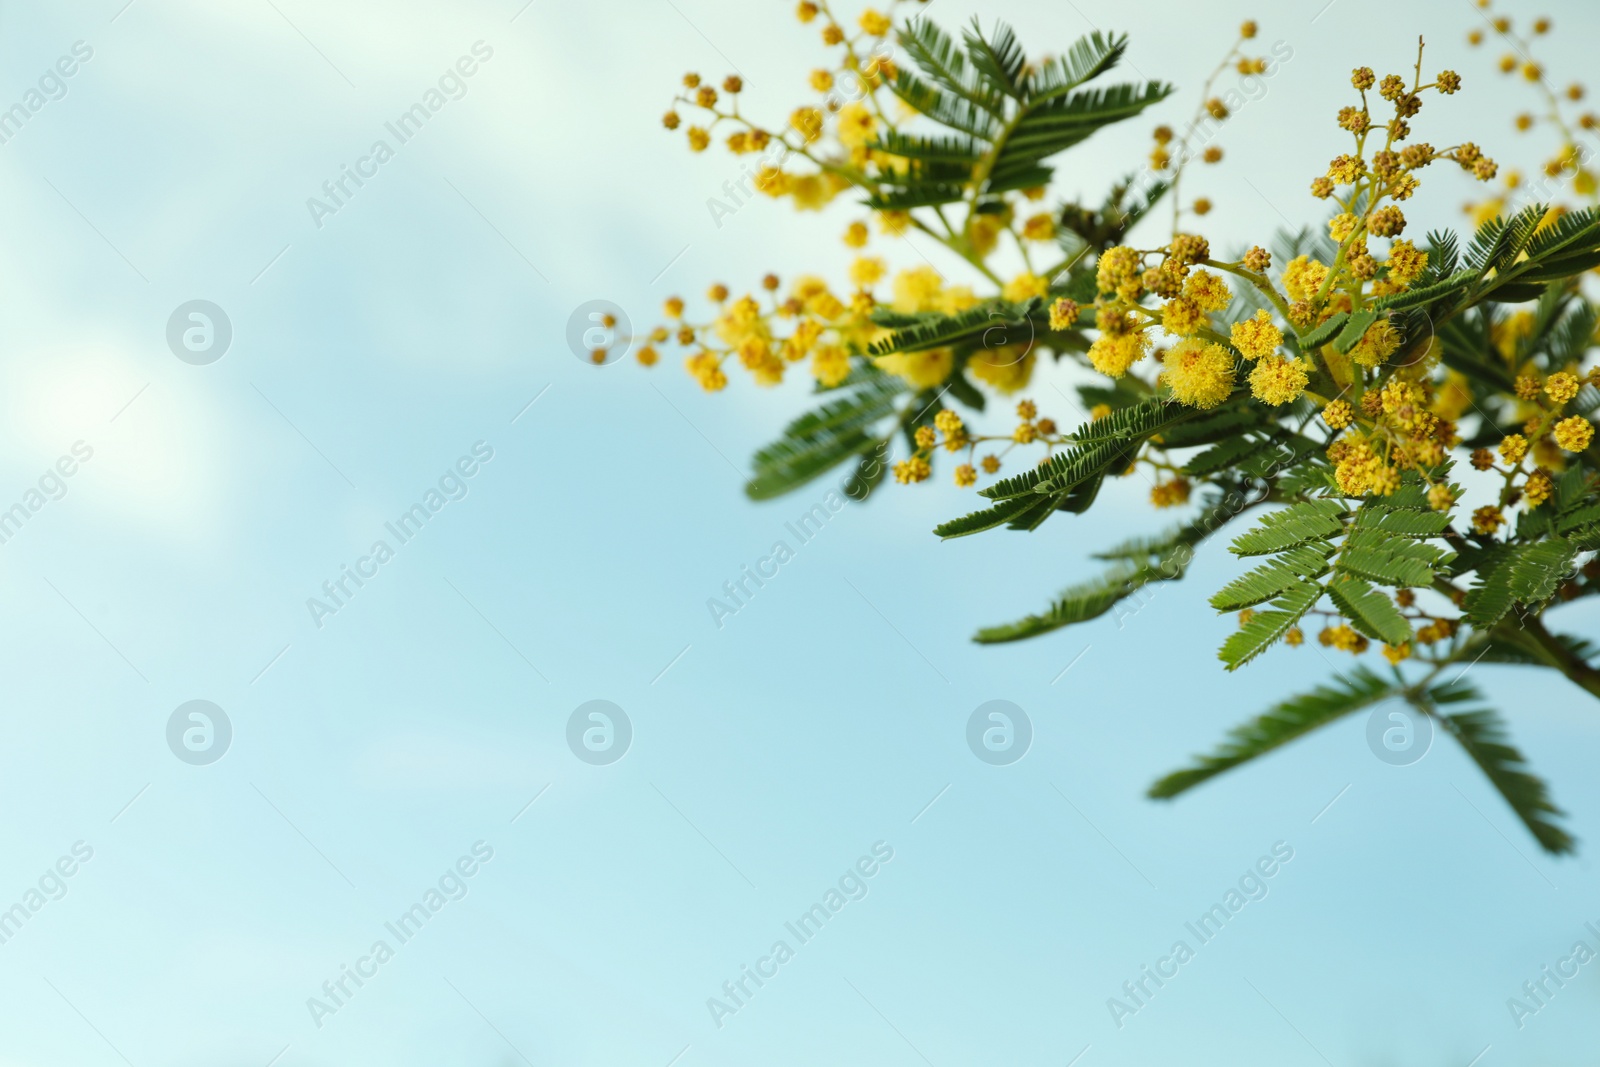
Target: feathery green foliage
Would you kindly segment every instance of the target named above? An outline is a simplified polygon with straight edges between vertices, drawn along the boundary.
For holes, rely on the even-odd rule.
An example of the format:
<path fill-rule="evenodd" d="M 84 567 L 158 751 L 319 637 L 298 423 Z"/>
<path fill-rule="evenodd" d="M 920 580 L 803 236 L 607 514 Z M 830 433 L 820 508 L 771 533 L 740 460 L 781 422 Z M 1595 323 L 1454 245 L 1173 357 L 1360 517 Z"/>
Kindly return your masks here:
<path fill-rule="evenodd" d="M 1247 761 L 1266 754 L 1323 726 L 1355 712 L 1370 708 L 1399 694 L 1400 688 L 1363 667 L 1357 667 L 1333 682 L 1279 703 L 1258 717 L 1232 730 L 1214 753 L 1197 759 L 1192 767 L 1166 775 L 1151 786 L 1148 795 L 1160 799 L 1171 798 Z"/>

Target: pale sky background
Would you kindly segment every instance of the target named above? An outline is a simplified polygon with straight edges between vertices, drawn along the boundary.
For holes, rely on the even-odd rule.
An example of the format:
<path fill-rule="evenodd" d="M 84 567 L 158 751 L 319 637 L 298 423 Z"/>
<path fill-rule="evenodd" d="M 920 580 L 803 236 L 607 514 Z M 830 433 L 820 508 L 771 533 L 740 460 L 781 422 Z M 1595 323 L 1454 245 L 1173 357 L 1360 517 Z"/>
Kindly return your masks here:
<path fill-rule="evenodd" d="M 0 1064 L 11 1065 L 902 1064 L 1434 1064 L 1451 1067 L 1578 1063 L 1592 1053 L 1600 964 L 1591 964 L 1519 1031 L 1505 1002 L 1600 922 L 1598 709 L 1567 683 L 1508 667 L 1472 670 L 1585 842 L 1576 859 L 1550 861 L 1448 741 L 1408 768 L 1379 763 L 1352 718 L 1169 805 L 1142 799 L 1147 784 L 1278 698 L 1332 675 L 1320 649 L 1282 650 L 1232 676 L 1213 657 L 1231 624 L 1203 603 L 1238 567 L 1219 542 L 1137 614 L 998 649 L 969 643 L 974 626 L 1020 617 L 1096 567 L 1086 553 L 1129 533 L 1162 528 L 1139 483 L 1110 486 L 1093 515 L 941 545 L 929 530 L 973 504 L 945 481 L 848 506 L 719 632 L 704 603 L 823 495 L 826 483 L 762 506 L 740 492 L 748 455 L 807 402 L 803 386 L 704 397 L 676 365 L 588 367 L 566 350 L 567 316 L 584 300 L 611 299 L 648 326 L 665 294 L 845 267 L 846 200 L 820 220 L 763 201 L 714 226 L 704 202 L 739 170 L 725 152 L 693 156 L 658 124 L 683 70 L 745 74 L 751 113 L 786 116 L 822 50 L 785 2 L 474 0 L 449 4 L 290 0 L 61 0 L 0 7 L 0 102 L 16 101 L 79 40 L 94 54 L 0 151 L 5 240 L 0 265 L 0 506 L 10 507 L 78 440 L 94 454 L 0 551 L 7 714 L 0 800 L 0 909 L 82 841 L 94 854 L 0 951 Z M 1177 82 L 1177 98 L 1070 155 L 1058 188 L 1094 197 L 1141 160 L 1155 121 L 1181 121 L 1242 17 L 1294 54 L 1221 137 L 1228 161 L 1193 184 L 1214 198 L 1213 241 L 1237 245 L 1322 214 L 1304 188 L 1344 144 L 1332 121 L 1354 64 L 1409 70 L 1416 33 L 1430 38 L 1428 67 L 1460 70 L 1468 90 L 1423 112 L 1434 144 L 1472 138 L 1505 163 L 1543 158 L 1509 123 L 1532 99 L 1463 41 L 1480 17 L 1470 2 L 1102 3 L 1008 0 L 982 9 L 1008 18 L 1033 51 L 1060 51 L 1095 24 L 1133 34 L 1127 70 Z M 1280 840 L 1294 850 L 1269 887 L 1120 1030 L 1105 1005 Z M 879 840 L 894 859 L 721 1030 L 705 1006 Z M 467 888 L 318 1029 L 305 1004 L 480 840 L 494 850 Z M 454 99 L 318 230 L 304 204 L 480 40 L 493 52 Z M 320 630 L 304 605 L 481 440 L 494 458 Z M 993 698 L 1026 708 L 1036 736 L 1020 763 L 989 767 L 965 748 L 967 716 Z M 633 721 L 632 749 L 609 767 L 582 763 L 565 744 L 567 717 L 591 699 L 614 700 Z M 181 763 L 165 742 L 172 710 L 195 698 L 216 702 L 232 720 L 232 747 L 209 767 Z M 225 308 L 234 338 L 221 361 L 195 367 L 167 349 L 168 316 L 194 298 Z M 1583 73 L 1600 21 L 1586 0 L 1543 7 L 1560 29 L 1541 55 L 1554 72 Z M 1413 228 L 1453 223 L 1474 186 L 1441 172 L 1415 202 Z M 1591 605 L 1562 612 L 1560 629 L 1593 636 L 1598 614 Z M 979 5 L 937 0 L 927 14 L 955 28 Z"/>

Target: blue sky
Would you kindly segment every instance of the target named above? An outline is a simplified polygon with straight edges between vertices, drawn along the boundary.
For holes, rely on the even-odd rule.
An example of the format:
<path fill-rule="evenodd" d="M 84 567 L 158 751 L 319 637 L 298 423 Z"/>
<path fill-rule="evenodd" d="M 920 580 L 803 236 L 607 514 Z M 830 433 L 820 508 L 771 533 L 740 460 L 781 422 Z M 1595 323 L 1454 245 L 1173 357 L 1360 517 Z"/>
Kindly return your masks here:
<path fill-rule="evenodd" d="M 0 504 L 9 508 L 80 442 L 93 453 L 0 549 L 9 709 L 0 790 L 0 907 L 64 886 L 0 947 L 0 1064 L 876 1064 L 1209 1062 L 1515 1064 L 1576 1062 L 1600 991 L 1591 963 L 1519 1030 L 1504 1003 L 1600 924 L 1592 856 L 1547 860 L 1462 755 L 1444 741 L 1408 768 L 1378 762 L 1352 719 L 1170 805 L 1141 799 L 1146 785 L 1276 698 L 1332 674 L 1319 649 L 1283 650 L 1232 676 L 1213 657 L 1229 626 L 1203 603 L 1236 569 L 1219 543 L 1137 612 L 1013 647 L 977 648 L 970 631 L 1026 613 L 1090 569 L 1094 547 L 1161 524 L 1137 483 L 1112 486 L 1091 516 L 941 545 L 928 531 L 971 503 L 941 483 L 847 504 L 720 630 L 704 604 L 825 494 L 825 483 L 761 506 L 741 494 L 746 457 L 806 401 L 802 388 L 705 396 L 675 367 L 585 366 L 563 340 L 573 308 L 607 298 L 647 325 L 667 293 L 845 267 L 843 202 L 822 222 L 762 202 L 716 224 L 704 204 L 738 168 L 660 131 L 659 119 L 683 70 L 745 74 L 751 109 L 787 115 L 817 54 L 784 3 L 419 4 L 78 0 L 7 6 L 0 15 L 0 100 L 17 100 L 81 40 L 93 53 L 0 150 L 5 216 Z M 1229 165 L 1195 183 L 1217 201 L 1213 239 L 1242 244 L 1319 212 L 1302 190 L 1339 146 L 1330 103 L 1354 64 L 1406 67 L 1417 31 L 1468 87 L 1427 117 L 1437 145 L 1470 137 L 1506 162 L 1519 150 L 1509 119 L 1526 101 L 1463 44 L 1473 5 L 1373 2 L 1093 6 L 1013 0 L 1003 10 L 1032 48 L 1060 50 L 1095 22 L 1133 34 L 1129 66 L 1189 88 L 1160 117 L 1178 122 L 1241 17 L 1294 53 L 1223 137 Z M 1587 843 L 1600 836 L 1594 708 L 1576 688 L 1509 668 L 1473 670 Z M 1250 902 L 1119 1029 L 1106 1005 L 1280 842 L 1294 852 Z M 720 1028 L 706 1006 L 881 841 L 893 857 Z M 475 473 L 319 627 L 305 604 L 466 458 Z M 1149 122 L 1099 136 L 1062 167 L 1061 190 L 1096 196 L 1146 150 Z M 997 698 L 1025 708 L 1035 736 L 1021 762 L 991 767 L 966 749 L 967 717 Z M 233 735 L 223 758 L 199 767 L 174 758 L 166 734 L 174 708 L 198 698 L 223 708 Z M 624 708 L 634 736 L 619 762 L 592 766 L 567 748 L 568 717 L 597 698 Z M 222 359 L 193 366 L 167 348 L 168 317 L 196 298 L 224 309 L 233 337 Z M 1545 54 L 1551 69 L 1580 72 L 1595 13 L 1565 0 Z M 476 69 L 404 145 L 384 131 L 465 57 Z M 327 1016 L 306 1005 L 383 938 L 395 952 Z M 1420 198 L 1414 226 L 1452 224 L 1472 188 L 1444 174 Z M 314 219 L 306 200 L 352 166 L 376 169 L 333 215 Z M 386 929 L 444 877 L 450 899 L 403 945 Z M 928 14 L 956 26 L 975 6 L 937 0 Z M 1561 630 L 1593 633 L 1588 607 L 1564 612 Z M 394 158 L 362 164 L 383 137 Z"/>

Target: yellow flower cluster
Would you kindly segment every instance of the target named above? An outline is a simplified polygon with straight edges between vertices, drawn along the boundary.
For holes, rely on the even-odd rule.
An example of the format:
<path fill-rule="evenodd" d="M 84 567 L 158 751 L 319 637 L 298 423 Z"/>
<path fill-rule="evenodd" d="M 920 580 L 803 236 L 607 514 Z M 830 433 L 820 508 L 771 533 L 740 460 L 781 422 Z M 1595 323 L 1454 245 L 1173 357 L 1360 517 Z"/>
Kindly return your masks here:
<path fill-rule="evenodd" d="M 1187 479 L 1180 477 L 1156 483 L 1150 491 L 1150 499 L 1153 505 L 1158 508 L 1174 507 L 1187 503 L 1190 497 L 1191 485 Z"/>
<path fill-rule="evenodd" d="M 1169 333 L 1182 337 L 1193 335 L 1208 325 L 1207 313 L 1222 310 L 1231 303 L 1231 292 L 1218 276 L 1204 271 L 1194 271 L 1184 280 L 1181 293 L 1166 303 L 1162 312 L 1162 326 Z M 1158 287 L 1165 279 L 1159 275 L 1154 281 Z"/>
<path fill-rule="evenodd" d="M 1254 360 L 1273 354 L 1283 343 L 1283 334 L 1273 323 L 1269 313 L 1263 309 L 1256 312 L 1254 317 L 1234 323 L 1231 328 L 1231 343 L 1246 359 Z"/>
<path fill-rule="evenodd" d="M 1335 464 L 1335 478 L 1341 492 L 1347 496 L 1388 495 L 1400 487 L 1400 474 L 1372 444 L 1367 438 L 1352 430 L 1327 449 L 1328 459 Z"/>
<path fill-rule="evenodd" d="M 1099 316 L 1100 336 L 1091 343 L 1087 355 L 1095 370 L 1112 378 L 1122 378 L 1132 365 L 1144 358 L 1151 346 L 1143 327 L 1136 324 L 1131 315 L 1103 309 Z"/>
<path fill-rule="evenodd" d="M 1219 145 L 1192 142 L 1200 125 L 1156 128 L 1152 164 L 1173 179 L 1171 239 L 1138 242 L 1075 203 L 1044 209 L 1042 188 L 956 196 L 938 208 L 865 212 L 843 229 L 851 254 L 844 288 L 808 275 L 783 288 L 774 276 L 743 297 L 713 287 L 714 315 L 691 323 L 677 297 L 637 358 L 650 366 L 675 338 L 690 374 L 708 391 L 726 388 L 733 360 L 760 386 L 776 386 L 797 363 L 823 388 L 835 388 L 872 365 L 919 391 L 914 410 L 897 406 L 914 448 L 891 471 L 902 485 L 928 481 L 941 452 L 952 453 L 954 484 L 970 488 L 1022 448 L 1050 454 L 1079 442 L 1023 399 L 1015 422 L 985 434 L 948 409 L 920 414 L 948 392 L 965 403 L 973 386 L 990 398 L 1022 394 L 1047 364 L 1038 354 L 1079 359 L 1117 384 L 1082 387 L 1090 421 L 1111 417 L 1135 397 L 1154 394 L 1206 411 L 1227 402 L 1263 405 L 1301 433 L 1324 439 L 1337 490 L 1351 498 L 1388 495 L 1419 474 L 1430 508 L 1450 512 L 1463 489 L 1444 483 L 1441 467 L 1460 442 L 1456 424 L 1478 408 L 1483 384 L 1443 365 L 1444 343 L 1405 311 L 1355 318 L 1389 296 L 1437 282 L 1440 266 L 1407 235 L 1407 212 L 1428 167 L 1448 161 L 1484 183 L 1500 176 L 1498 165 L 1471 141 L 1438 149 L 1412 134 L 1427 93 L 1453 95 L 1462 79 L 1447 69 L 1425 80 L 1419 55 L 1414 76 L 1351 71 L 1352 96 L 1336 113 L 1344 148 L 1311 183 L 1312 196 L 1327 201 L 1332 253 L 1301 254 L 1280 265 L 1258 245 L 1231 263 L 1213 255 L 1208 237 L 1178 225 L 1212 210 L 1209 198 L 1179 198 L 1176 187 L 1189 161 L 1221 162 Z M 921 163 L 888 153 L 903 125 L 928 119 L 882 90 L 896 74 L 887 44 L 902 0 L 887 0 L 851 19 L 805 0 L 795 13 L 822 32 L 830 60 L 806 74 L 807 95 L 773 126 L 760 127 L 740 114 L 744 83 L 734 76 L 715 86 L 689 74 L 664 122 L 699 152 L 722 141 L 735 156 L 751 156 L 741 192 L 789 199 L 798 210 L 819 210 L 853 187 L 869 196 L 900 187 Z M 1540 508 L 1555 494 L 1555 475 L 1593 445 L 1592 404 L 1574 403 L 1590 377 L 1576 365 L 1550 371 L 1536 337 L 1548 324 L 1527 310 L 1496 317 L 1489 325 L 1491 359 L 1498 353 L 1515 394 L 1488 411 L 1512 432 L 1474 452 L 1471 465 L 1502 485 L 1498 501 L 1472 513 L 1471 528 L 1485 538 L 1507 527 L 1510 508 Z M 1160 435 L 1145 442 L 1117 472 L 1152 471 L 1151 504 L 1164 508 L 1188 504 L 1195 486 Z M 895 332 L 979 308 L 996 310 L 996 328 L 913 350 L 878 354 Z M 883 237 L 939 242 L 959 259 L 964 278 L 985 278 L 981 292 L 927 264 L 897 270 Z M 1418 628 L 1415 642 L 1382 648 L 1394 664 L 1454 635 L 1453 622 L 1438 619 Z M 1352 346 L 1330 326 L 1319 345 L 1304 343 L 1310 331 L 1342 313 L 1367 326 Z M 1324 645 L 1363 652 L 1369 641 L 1343 622 L 1322 631 Z M 1196 116 L 1225 121 L 1237 107 L 1206 83 Z M 1224 68 L 1259 73 L 1267 63 L 1236 46 Z M 1077 254 L 1063 256 L 1081 239 L 1092 256 L 1093 301 Z M 1413 593 L 1396 599 L 1420 623 Z M 1565 174 L 1587 162 L 1568 153 Z M 1253 310 L 1235 311 L 1235 288 Z M 1306 425 L 1320 407 L 1321 426 Z"/>
<path fill-rule="evenodd" d="M 820 278 L 805 275 L 794 282 L 786 299 L 778 300 L 779 279 L 768 274 L 761 287 L 770 294 L 766 304 L 750 293 L 731 300 L 726 286 L 712 286 L 707 298 L 719 305 L 719 312 L 708 322 L 696 324 L 684 320 L 685 304 L 681 297 L 671 297 L 663 304 L 667 318 L 678 322 L 675 329 L 659 326 L 649 336 L 657 344 L 674 336 L 680 345 L 696 349 L 684 361 L 689 374 L 707 391 L 719 391 L 727 386 L 726 361 L 735 358 L 759 386 L 773 386 L 783 381 L 789 365 L 809 360 L 811 375 L 826 388 L 837 385 L 850 375 L 852 351 L 860 351 L 881 331 L 869 319 L 872 301 L 855 298 L 847 305 Z M 648 366 L 657 360 L 654 347 L 640 352 L 640 360 Z"/>
<path fill-rule="evenodd" d="M 1306 361 L 1278 356 L 1269 356 L 1259 360 L 1249 375 L 1249 381 L 1254 397 L 1264 403 L 1276 406 L 1292 402 L 1302 394 L 1309 380 Z"/>
<path fill-rule="evenodd" d="M 1322 630 L 1319 636 L 1319 643 L 1332 648 L 1357 654 L 1366 651 L 1370 642 L 1347 624 L 1341 624 Z"/>
<path fill-rule="evenodd" d="M 1567 451 L 1577 453 L 1587 449 L 1593 437 L 1594 427 L 1588 420 L 1580 416 L 1573 416 L 1556 423 L 1553 430 L 1553 436 L 1558 446 Z"/>
<path fill-rule="evenodd" d="M 1203 409 L 1215 407 L 1231 394 L 1235 377 L 1234 357 L 1220 344 L 1190 338 L 1180 342 L 1168 351 L 1163 362 L 1162 380 L 1180 402 Z"/>

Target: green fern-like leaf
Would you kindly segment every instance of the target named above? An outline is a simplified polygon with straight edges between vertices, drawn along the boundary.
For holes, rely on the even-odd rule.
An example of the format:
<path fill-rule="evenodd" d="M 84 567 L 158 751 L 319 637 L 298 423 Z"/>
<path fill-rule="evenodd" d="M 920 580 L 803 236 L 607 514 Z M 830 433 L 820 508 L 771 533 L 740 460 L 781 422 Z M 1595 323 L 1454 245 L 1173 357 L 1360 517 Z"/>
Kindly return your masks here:
<path fill-rule="evenodd" d="M 767 500 L 792 490 L 876 445 L 878 439 L 872 429 L 894 411 L 894 399 L 906 389 L 899 379 L 871 370 L 864 372 L 860 388 L 848 396 L 832 400 L 790 422 L 779 439 L 760 449 L 753 458 L 754 473 L 745 490 L 752 499 Z"/>
<path fill-rule="evenodd" d="M 1429 511 L 1425 512 L 1408 509 L 1366 504 L 1357 513 L 1355 522 L 1358 529 L 1379 531 L 1385 534 L 1414 538 L 1432 538 L 1440 536 L 1450 525 L 1451 519 L 1449 513 Z"/>
<path fill-rule="evenodd" d="M 1350 316 L 1347 312 L 1339 311 L 1323 322 L 1297 335 L 1298 348 L 1304 352 L 1313 350 L 1331 341 L 1344 327 Z"/>
<path fill-rule="evenodd" d="M 1074 435 L 1078 443 L 1054 456 L 1047 462 L 981 490 L 979 494 L 989 499 L 1002 500 L 1032 493 L 1064 493 L 1106 469 L 1120 457 L 1131 455 L 1147 437 L 1169 425 L 1187 418 L 1192 410 L 1173 403 L 1151 399 L 1078 428 Z"/>
<path fill-rule="evenodd" d="M 1362 337 L 1368 328 L 1374 324 L 1379 317 L 1380 311 L 1368 309 L 1350 315 L 1339 332 L 1333 339 L 1334 348 L 1340 352 L 1348 352 Z"/>
<path fill-rule="evenodd" d="M 1525 758 L 1511 743 L 1504 723 L 1493 710 L 1481 709 L 1437 716 L 1446 731 L 1458 741 L 1546 852 L 1557 855 L 1573 852 L 1575 842 L 1569 833 L 1555 821 L 1564 814 L 1553 802 L 1543 781 L 1528 771 Z M 1470 686 L 1457 682 L 1452 692 L 1438 686 L 1428 694 L 1434 704 L 1482 699 Z"/>
<path fill-rule="evenodd" d="M 964 517 L 943 523 L 934 529 L 933 533 L 943 539 L 966 536 L 994 528 L 1017 519 L 1030 511 L 1044 506 L 1049 501 L 1031 495 L 1003 500 L 995 506 L 970 513 Z"/>
<path fill-rule="evenodd" d="M 1298 503 L 1264 517 L 1258 526 L 1235 540 L 1230 546 L 1230 551 L 1241 556 L 1275 553 L 1313 540 L 1326 540 L 1341 533 L 1344 527 L 1340 517 L 1345 510 L 1341 502 L 1329 500 L 1313 500 Z"/>
<path fill-rule="evenodd" d="M 1023 99 L 1024 89 L 1023 73 L 1026 66 L 1026 56 L 1010 27 L 1000 22 L 989 35 L 985 36 L 975 16 L 972 25 L 964 34 L 967 55 L 972 67 L 994 92 L 1019 100 Z"/>
<path fill-rule="evenodd" d="M 1108 71 L 1116 65 L 1126 51 L 1128 39 L 1125 35 L 1116 36 L 1104 34 L 1097 30 L 1090 35 L 1080 39 L 1063 55 L 1042 63 L 1030 77 L 1025 88 L 1025 98 L 1037 104 L 1065 94 Z"/>
<path fill-rule="evenodd" d="M 1271 603 L 1270 609 L 1255 612 L 1248 622 L 1226 640 L 1219 652 L 1219 657 L 1226 665 L 1227 670 L 1233 671 L 1251 661 L 1282 638 L 1320 598 L 1323 590 L 1318 583 L 1302 581 L 1292 586 Z"/>
<path fill-rule="evenodd" d="M 1118 603 L 1152 582 L 1172 580 L 1182 577 L 1189 558 L 1187 552 L 1177 552 L 1162 563 L 1119 567 L 1094 580 L 1071 587 L 1061 593 L 1044 613 L 1029 616 L 1012 623 L 980 629 L 973 637 L 974 642 L 985 644 L 1004 643 L 1033 637 L 1103 615 Z"/>
<path fill-rule="evenodd" d="M 986 116 L 987 120 L 978 136 L 988 133 L 1004 116 L 1002 96 L 983 83 L 969 67 L 966 57 L 950 36 L 928 18 L 916 18 L 908 21 L 899 32 L 898 40 L 913 63 L 932 84 L 960 99 Z"/>
<path fill-rule="evenodd" d="M 1274 451 L 1277 443 L 1273 437 L 1243 433 L 1230 436 L 1213 446 L 1189 459 L 1184 465 L 1184 472 L 1192 476 L 1204 477 L 1239 465 L 1249 458 Z"/>
<path fill-rule="evenodd" d="M 1459 239 L 1455 231 L 1430 231 L 1426 237 L 1426 245 L 1429 257 L 1428 267 L 1420 280 L 1424 285 L 1440 280 L 1456 272 L 1460 261 Z"/>
<path fill-rule="evenodd" d="M 1494 625 L 1518 603 L 1533 608 L 1552 598 L 1560 581 L 1569 574 L 1582 542 L 1571 538 L 1554 537 L 1533 544 L 1508 546 L 1486 555 L 1479 561 L 1477 580 L 1467 594 L 1465 605 L 1465 617 L 1474 627 L 1485 628 Z"/>
<path fill-rule="evenodd" d="M 1328 542 L 1313 542 L 1292 548 L 1232 581 L 1210 599 L 1210 604 L 1219 611 L 1236 611 L 1267 602 L 1300 585 L 1303 580 L 1320 578 L 1328 569 L 1327 557 L 1334 549 Z"/>
<path fill-rule="evenodd" d="M 986 34 L 975 20 L 959 45 L 925 17 L 908 22 L 898 36 L 911 62 L 898 69 L 892 91 L 921 114 L 963 136 L 925 138 L 887 134 L 877 147 L 912 161 L 906 172 L 883 180 L 868 203 L 879 209 L 902 209 L 959 201 L 974 186 L 985 195 L 1049 183 L 1053 173 L 1047 159 L 1085 140 L 1100 128 L 1135 116 L 1170 93 L 1170 87 L 1158 83 L 1083 89 L 1084 84 L 1111 69 L 1126 51 L 1126 39 L 1096 32 L 1078 41 L 1065 55 L 1030 72 L 1024 51 L 1009 26 L 999 24 Z"/>
<path fill-rule="evenodd" d="M 1040 488 L 1048 479 L 1058 492 L 1064 492 L 1105 469 L 1117 458 L 1127 454 L 1137 444 L 1111 439 L 1073 447 L 1057 454 L 1048 461 L 1021 474 L 1010 477 L 980 491 L 980 495 L 997 501 L 1026 496 L 1031 497 L 1041 492 Z"/>
<path fill-rule="evenodd" d="M 1242 402 L 1235 404 L 1222 406 L 1212 411 L 1198 413 L 1181 424 L 1161 430 L 1161 443 L 1167 448 L 1178 449 L 1229 441 L 1247 429 L 1265 428 L 1267 418 L 1260 404 Z"/>
<path fill-rule="evenodd" d="M 982 153 L 982 143 L 971 136 L 927 136 L 909 135 L 890 128 L 868 146 L 895 156 L 928 162 L 963 164 L 969 167 L 976 164 Z"/>
<path fill-rule="evenodd" d="M 1150 787 L 1148 796 L 1159 799 L 1172 798 L 1232 768 L 1270 752 L 1321 727 L 1398 695 L 1398 686 L 1361 667 L 1357 667 L 1338 680 L 1279 703 L 1258 717 L 1232 730 L 1216 751 L 1195 761 L 1193 766 L 1164 776 Z"/>
<path fill-rule="evenodd" d="M 1466 649 L 1461 657 L 1464 661 L 1496 664 L 1547 667 L 1548 661 L 1544 654 L 1532 650 L 1525 644 L 1495 636 Z M 1600 651 L 1600 647 L 1585 639 L 1556 633 L 1553 637 L 1579 660 L 1592 667 Z"/>
<path fill-rule="evenodd" d="M 1503 274 L 1528 247 L 1548 208 L 1542 204 L 1532 204 L 1520 210 L 1509 219 L 1498 217 L 1487 222 L 1478 230 L 1466 256 L 1466 267 L 1482 278 L 1491 273 Z"/>
<path fill-rule="evenodd" d="M 1409 536 L 1399 536 L 1374 526 L 1356 527 L 1349 536 L 1334 566 L 1337 571 L 1391 586 L 1425 588 L 1432 584 L 1435 571 L 1453 557 L 1438 548 L 1418 541 Z M 1404 513 L 1394 513 L 1385 520 L 1403 524 L 1411 517 Z"/>
<path fill-rule="evenodd" d="M 1177 550 L 1194 546 L 1213 534 L 1224 524 L 1239 515 L 1243 509 L 1243 501 L 1235 496 L 1224 495 L 1220 498 L 1213 498 L 1194 519 L 1176 526 L 1157 536 L 1132 538 L 1092 554 L 1092 558 L 1103 560 L 1121 560 L 1140 562 L 1164 559 Z"/>
<path fill-rule="evenodd" d="M 870 346 L 868 354 L 873 357 L 945 347 L 960 341 L 979 338 L 992 329 L 1020 329 L 1027 325 L 1030 316 L 1039 313 L 1042 303 L 1035 297 L 1026 302 L 1018 304 L 1003 300 L 986 301 L 955 315 L 925 314 L 917 324 L 909 326 Z"/>
<path fill-rule="evenodd" d="M 1432 307 L 1464 294 L 1478 275 L 1475 271 L 1463 270 L 1433 283 L 1410 289 L 1373 300 L 1370 306 L 1382 310 L 1396 311 L 1425 306 Z"/>
<path fill-rule="evenodd" d="M 984 188 L 990 193 L 1028 187 L 1030 178 L 1049 170 L 1041 167 L 1044 160 L 1078 144 L 1106 126 L 1134 117 L 1171 94 L 1171 87 L 1157 82 L 1144 85 L 1121 85 L 1077 91 L 1068 96 L 1056 96 L 1039 103 L 1029 102 L 1011 124 L 1009 135 L 1000 144 Z"/>
<path fill-rule="evenodd" d="M 1352 627 L 1366 636 L 1397 647 L 1411 639 L 1410 625 L 1401 614 L 1391 598 L 1362 579 L 1345 574 L 1336 576 L 1328 585 L 1328 592 L 1335 605 L 1349 620 Z"/>
<path fill-rule="evenodd" d="M 1464 604 L 1464 617 L 1471 625 L 1485 630 L 1494 625 L 1510 611 L 1515 601 L 1510 585 L 1511 569 L 1509 564 L 1512 552 L 1509 547 L 1497 546 L 1477 557 L 1476 564 L 1477 574 L 1473 586 L 1468 590 Z"/>

